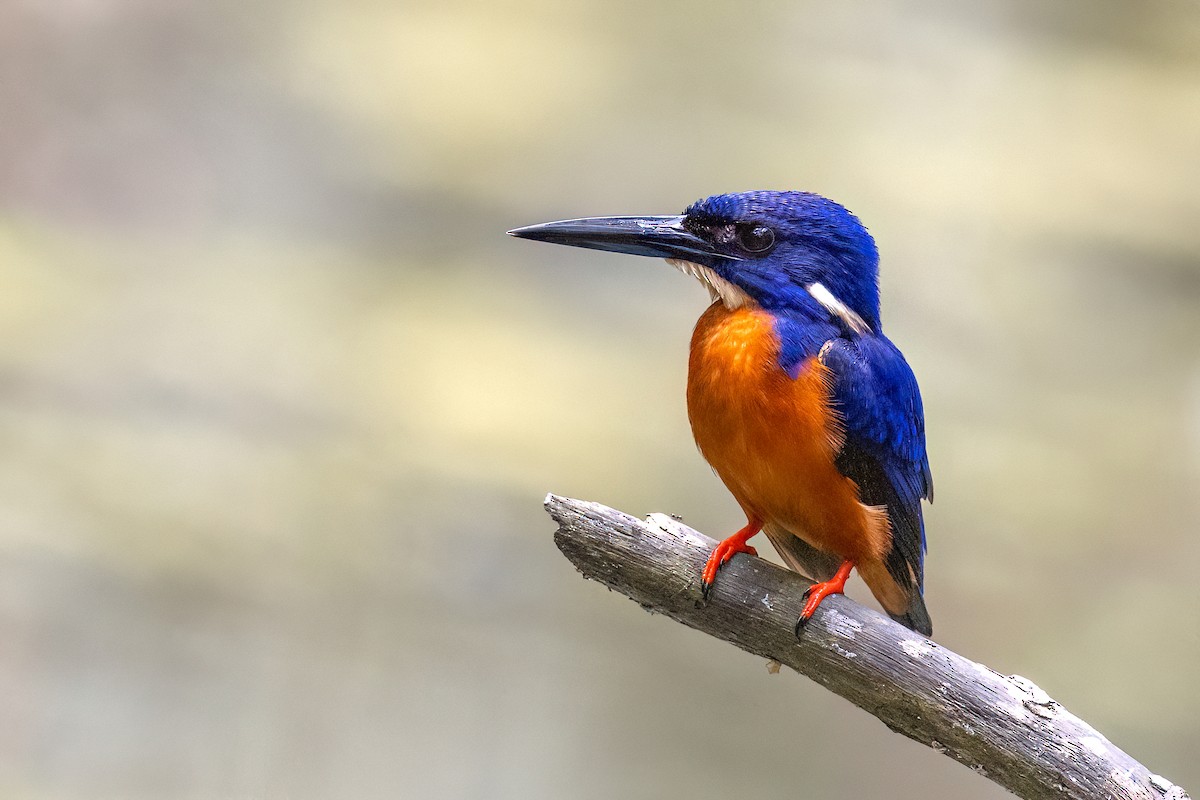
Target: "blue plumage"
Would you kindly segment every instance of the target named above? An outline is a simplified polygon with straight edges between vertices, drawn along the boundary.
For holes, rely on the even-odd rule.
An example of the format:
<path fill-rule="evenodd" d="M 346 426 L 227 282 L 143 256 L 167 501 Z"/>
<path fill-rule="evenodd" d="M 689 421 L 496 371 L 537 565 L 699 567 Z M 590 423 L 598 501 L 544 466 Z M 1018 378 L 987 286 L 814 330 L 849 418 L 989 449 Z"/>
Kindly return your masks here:
<path fill-rule="evenodd" d="M 853 340 L 838 338 L 824 352 L 823 361 L 835 377 L 831 388 L 834 407 L 845 427 L 846 440 L 838 460 L 838 468 L 857 483 L 866 504 L 887 506 L 893 530 L 893 545 L 901 560 L 888 566 L 901 583 L 908 583 L 902 566 L 912 567 L 917 589 L 923 588 L 923 559 L 925 544 L 921 499 L 932 499 L 932 481 L 926 452 L 922 403 L 915 378 L 898 349 L 883 335 L 865 335 Z"/>

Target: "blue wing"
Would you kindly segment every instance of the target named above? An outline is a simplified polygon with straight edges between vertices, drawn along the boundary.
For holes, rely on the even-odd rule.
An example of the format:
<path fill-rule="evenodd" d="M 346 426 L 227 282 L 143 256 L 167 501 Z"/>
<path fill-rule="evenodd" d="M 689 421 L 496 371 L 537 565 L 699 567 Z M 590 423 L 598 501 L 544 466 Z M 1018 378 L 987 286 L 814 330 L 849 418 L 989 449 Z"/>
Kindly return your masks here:
<path fill-rule="evenodd" d="M 898 349 L 883 334 L 831 338 L 822 348 L 819 358 L 833 376 L 831 391 L 833 406 L 845 426 L 845 443 L 836 463 L 840 471 L 857 483 L 863 503 L 887 507 L 894 540 L 887 561 L 888 570 L 901 586 L 915 586 L 918 597 L 923 587 L 923 562 L 925 543 L 921 499 L 932 499 L 933 488 L 926 450 L 922 401 L 914 374 Z"/>

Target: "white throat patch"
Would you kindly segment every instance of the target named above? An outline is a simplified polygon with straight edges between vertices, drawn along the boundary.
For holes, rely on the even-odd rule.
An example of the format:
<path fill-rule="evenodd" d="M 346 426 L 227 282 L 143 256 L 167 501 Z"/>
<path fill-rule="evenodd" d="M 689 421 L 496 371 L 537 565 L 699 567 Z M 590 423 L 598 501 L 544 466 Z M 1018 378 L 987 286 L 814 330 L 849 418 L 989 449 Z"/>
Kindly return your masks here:
<path fill-rule="evenodd" d="M 871 331 L 870 326 L 856 313 L 847 306 L 820 283 L 814 283 L 805 287 L 812 297 L 831 314 L 843 322 L 856 333 L 863 334 Z"/>
<path fill-rule="evenodd" d="M 700 264 L 683 259 L 669 258 L 666 262 L 685 274 L 695 277 L 709 292 L 712 301 L 720 300 L 727 309 L 734 309 L 753 304 L 753 300 L 741 289 L 718 275 L 710 268 Z"/>

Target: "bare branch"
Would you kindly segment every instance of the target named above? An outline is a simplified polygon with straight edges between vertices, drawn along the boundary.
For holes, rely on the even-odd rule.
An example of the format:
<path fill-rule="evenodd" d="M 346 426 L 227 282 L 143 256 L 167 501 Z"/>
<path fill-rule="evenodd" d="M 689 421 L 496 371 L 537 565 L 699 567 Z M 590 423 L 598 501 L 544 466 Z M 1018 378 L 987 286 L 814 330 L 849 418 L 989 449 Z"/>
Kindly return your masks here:
<path fill-rule="evenodd" d="M 798 642 L 793 631 L 808 581 L 795 573 L 756 558 L 739 554 L 723 568 L 710 601 L 702 602 L 699 584 L 700 571 L 715 542 L 669 517 L 653 514 L 646 522 L 598 504 L 549 495 L 544 505 L 559 525 L 555 543 L 586 577 L 600 581 L 650 610 L 797 670 L 880 719 L 891 729 L 940 751 L 1027 800 L 1055 799 L 1186 800 L 1186 792 L 1140 764 L 1025 678 L 1003 675 L 959 655 L 840 595 L 826 599 Z"/>

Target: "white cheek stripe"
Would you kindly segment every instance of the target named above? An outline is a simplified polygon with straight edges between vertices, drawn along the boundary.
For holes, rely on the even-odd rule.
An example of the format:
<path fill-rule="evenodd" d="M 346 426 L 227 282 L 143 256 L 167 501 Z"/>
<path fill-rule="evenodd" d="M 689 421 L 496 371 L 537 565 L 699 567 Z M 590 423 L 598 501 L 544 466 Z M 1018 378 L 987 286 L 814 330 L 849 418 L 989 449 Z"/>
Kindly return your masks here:
<path fill-rule="evenodd" d="M 696 278 L 708 289 L 712 301 L 720 300 L 728 309 L 734 309 L 753 304 L 753 300 L 742 290 L 733 284 L 717 275 L 712 269 L 697 263 L 677 258 L 666 259 L 669 264 L 686 274 Z"/>
<path fill-rule="evenodd" d="M 840 319 L 857 334 L 864 334 L 871 331 L 870 326 L 856 313 L 835 296 L 819 282 L 808 285 L 806 289 L 819 304 L 834 316 Z"/>

